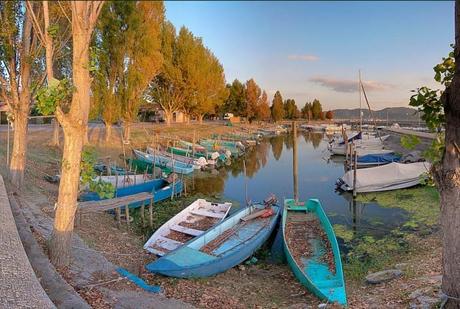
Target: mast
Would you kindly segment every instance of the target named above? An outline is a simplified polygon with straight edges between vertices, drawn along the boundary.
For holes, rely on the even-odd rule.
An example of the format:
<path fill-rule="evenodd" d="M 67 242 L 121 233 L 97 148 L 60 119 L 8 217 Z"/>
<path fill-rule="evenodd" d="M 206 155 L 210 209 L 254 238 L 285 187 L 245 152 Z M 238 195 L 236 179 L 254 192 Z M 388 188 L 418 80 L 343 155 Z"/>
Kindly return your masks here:
<path fill-rule="evenodd" d="M 361 88 L 361 72 L 359 69 L 359 80 L 358 84 L 359 98 L 359 120 L 360 118 L 359 126 L 360 130 L 358 131 L 362 132 L 362 111 Z"/>

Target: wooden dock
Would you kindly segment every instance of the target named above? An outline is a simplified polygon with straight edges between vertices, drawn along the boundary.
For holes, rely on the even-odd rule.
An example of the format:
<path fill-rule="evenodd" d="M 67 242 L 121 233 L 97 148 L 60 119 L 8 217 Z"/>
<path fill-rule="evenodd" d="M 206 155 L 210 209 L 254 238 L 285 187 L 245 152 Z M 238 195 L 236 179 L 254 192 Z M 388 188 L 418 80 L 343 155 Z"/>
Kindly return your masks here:
<path fill-rule="evenodd" d="M 395 133 L 401 135 L 413 135 L 421 138 L 430 139 L 434 139 L 436 138 L 436 134 L 434 133 L 422 132 L 405 129 L 397 128 L 385 128 L 385 131 L 392 132 L 390 133 Z"/>

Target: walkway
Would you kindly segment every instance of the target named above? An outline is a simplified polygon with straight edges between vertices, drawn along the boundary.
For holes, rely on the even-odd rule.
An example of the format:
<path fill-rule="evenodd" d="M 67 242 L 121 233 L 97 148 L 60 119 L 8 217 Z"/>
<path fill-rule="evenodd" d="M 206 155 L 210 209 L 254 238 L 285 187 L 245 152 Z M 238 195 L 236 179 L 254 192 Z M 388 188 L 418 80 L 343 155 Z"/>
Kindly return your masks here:
<path fill-rule="evenodd" d="M 42 287 L 33 270 L 30 264 L 16 227 L 2 176 L 0 174 L 0 308 L 56 308 Z"/>

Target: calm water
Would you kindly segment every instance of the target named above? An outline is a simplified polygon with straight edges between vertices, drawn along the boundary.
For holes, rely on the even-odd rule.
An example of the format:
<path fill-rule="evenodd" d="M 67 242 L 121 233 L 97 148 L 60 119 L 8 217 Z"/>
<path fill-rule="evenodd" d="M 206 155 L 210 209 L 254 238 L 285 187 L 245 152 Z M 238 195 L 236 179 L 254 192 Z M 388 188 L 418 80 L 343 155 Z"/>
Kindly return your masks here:
<path fill-rule="evenodd" d="M 327 213 L 332 224 L 342 224 L 349 227 L 358 232 L 375 236 L 381 236 L 390 230 L 402 224 L 408 219 L 408 215 L 404 210 L 395 208 L 384 208 L 375 203 L 362 204 L 353 202 L 350 194 L 340 194 L 334 191 L 336 179 L 344 174 L 343 159 L 339 158 L 328 160 L 327 141 L 323 135 L 319 133 L 299 132 L 297 139 L 298 165 L 298 182 L 299 200 L 306 200 L 310 198 L 316 198 L 320 199 L 324 208 Z M 261 201 L 271 193 L 275 194 L 281 203 L 286 198 L 293 198 L 293 136 L 289 134 L 268 138 L 248 153 L 243 158 L 220 170 L 211 176 L 197 175 L 192 180 L 195 191 L 210 195 L 219 195 L 226 199 L 237 201 L 242 205 L 246 205 L 246 191 L 248 200 L 253 201 Z M 244 163 L 246 167 L 246 178 L 244 174 Z"/>

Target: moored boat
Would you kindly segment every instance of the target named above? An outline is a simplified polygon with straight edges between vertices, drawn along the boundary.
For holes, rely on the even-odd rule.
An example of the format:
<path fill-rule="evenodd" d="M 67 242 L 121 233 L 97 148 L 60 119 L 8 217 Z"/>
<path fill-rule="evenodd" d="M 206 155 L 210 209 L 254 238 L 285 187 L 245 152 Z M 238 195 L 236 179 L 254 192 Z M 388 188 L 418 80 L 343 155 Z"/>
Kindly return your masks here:
<path fill-rule="evenodd" d="M 121 197 L 139 193 L 144 192 L 148 192 L 154 194 L 154 202 L 159 202 L 165 200 L 181 193 L 183 189 L 182 181 L 176 179 L 172 184 L 164 179 L 153 179 L 155 180 L 148 181 L 144 183 L 116 189 L 115 193 L 115 197 Z M 103 199 L 95 192 L 86 192 L 80 196 L 80 201 L 95 201 Z M 129 204 L 129 208 L 137 208 L 141 206 L 143 202 L 148 206 L 149 200 L 144 200 L 146 201 Z"/>
<path fill-rule="evenodd" d="M 401 158 L 402 157 L 396 154 L 370 154 L 362 156 L 358 156 L 357 161 L 357 168 L 371 167 L 389 164 L 389 163 L 394 162 L 399 162 Z"/>
<path fill-rule="evenodd" d="M 296 277 L 300 282 L 303 285 L 316 296 L 331 303 L 337 302 L 342 305 L 346 306 L 347 300 L 340 253 L 336 237 L 333 229 L 318 199 L 311 199 L 306 203 L 299 203 L 292 199 L 285 199 L 282 220 L 282 226 L 284 250 L 288 264 Z"/>
<path fill-rule="evenodd" d="M 165 151 L 161 151 L 161 150 L 158 151 L 149 147 L 147 147 L 147 153 L 151 155 L 155 155 L 158 154 L 165 157 L 171 158 L 171 160 L 174 160 L 188 164 L 193 166 L 194 169 L 200 169 L 208 164 L 207 160 L 203 157 L 195 158 L 179 155 Z"/>
<path fill-rule="evenodd" d="M 239 264 L 251 256 L 268 238 L 277 224 L 280 211 L 280 207 L 275 204 L 264 205 L 262 204 L 255 204 L 244 208 L 211 229 L 177 249 L 165 255 L 159 259 L 147 265 L 146 269 L 152 272 L 174 277 L 184 278 L 195 277 L 208 277 L 225 271 Z"/>
<path fill-rule="evenodd" d="M 231 203 L 215 203 L 209 202 L 203 199 L 198 199 L 181 211 L 155 231 L 145 244 L 144 249 L 156 255 L 161 256 L 181 246 L 186 242 L 204 233 L 217 223 L 225 219 L 232 205 Z"/>
<path fill-rule="evenodd" d="M 193 165 L 178 161 L 175 161 L 171 158 L 157 154 L 152 155 L 135 149 L 133 149 L 135 156 L 139 159 L 149 163 L 154 164 L 157 166 L 170 168 L 173 172 L 183 174 L 191 174 L 194 170 Z"/>

